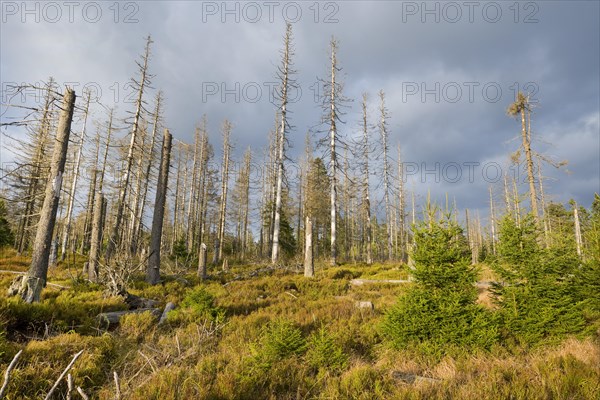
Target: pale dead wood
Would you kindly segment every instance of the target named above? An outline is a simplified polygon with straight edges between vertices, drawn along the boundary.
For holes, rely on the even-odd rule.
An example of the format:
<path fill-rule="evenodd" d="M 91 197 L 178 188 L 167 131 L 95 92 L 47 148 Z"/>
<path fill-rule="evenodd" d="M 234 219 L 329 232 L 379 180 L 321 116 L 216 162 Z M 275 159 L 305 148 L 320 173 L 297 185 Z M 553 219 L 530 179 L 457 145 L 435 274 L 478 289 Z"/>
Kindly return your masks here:
<path fill-rule="evenodd" d="M 54 384 L 48 393 L 45 398 L 45 400 L 49 400 L 56 389 L 62 380 L 67 374 L 74 364 L 79 357 L 83 354 L 84 350 L 82 350 L 75 354 L 73 358 Z M 79 392 L 79 387 L 78 390 Z"/>
<path fill-rule="evenodd" d="M 140 350 L 138 350 L 138 353 L 147 361 L 151 368 L 154 374 L 155 372 L 156 374 L 156 369 L 152 363 L 148 356 L 147 356 Z"/>
<path fill-rule="evenodd" d="M 1 400 L 4 396 L 4 392 L 5 392 L 8 385 L 10 379 L 10 375 L 11 371 L 15 368 L 17 362 L 23 351 L 24 350 L 20 350 L 14 357 L 10 364 L 9 365 L 5 373 L 4 380 L 2 387 L 0 389 L 0 398 Z"/>
<path fill-rule="evenodd" d="M 116 400 L 120 400 L 121 398 L 121 392 L 120 388 L 119 379 L 118 375 L 116 371 L 114 371 L 113 374 L 115 385 L 116 390 L 115 393 L 115 398 Z"/>
<path fill-rule="evenodd" d="M 73 390 L 73 379 L 71 374 L 69 373 L 67 376 L 67 385 L 68 387 L 66 397 L 67 400 L 71 400 L 72 397 L 71 394 Z"/>
<path fill-rule="evenodd" d="M 89 398 L 81 388 L 81 387 L 78 386 L 77 389 L 77 391 L 84 400 L 89 400 Z"/>

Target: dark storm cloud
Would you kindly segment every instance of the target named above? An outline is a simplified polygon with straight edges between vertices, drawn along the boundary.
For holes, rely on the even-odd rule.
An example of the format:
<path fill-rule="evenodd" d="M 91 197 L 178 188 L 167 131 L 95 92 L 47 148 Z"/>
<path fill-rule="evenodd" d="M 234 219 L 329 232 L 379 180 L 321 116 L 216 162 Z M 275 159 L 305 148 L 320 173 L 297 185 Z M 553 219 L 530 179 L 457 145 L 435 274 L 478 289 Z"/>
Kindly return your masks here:
<path fill-rule="evenodd" d="M 286 16 L 299 21 L 294 23 L 295 65 L 302 95 L 290 105 L 292 120 L 292 159 L 303 151 L 305 132 L 319 122 L 322 110 L 314 97 L 318 90 L 317 77 L 326 77 L 328 67 L 328 40 L 334 34 L 340 41 L 339 59 L 346 95 L 356 101 L 348 103 L 343 132 L 356 134 L 360 111 L 359 100 L 362 92 L 369 92 L 372 123 L 376 118 L 377 91 L 386 90 L 394 159 L 396 142 L 401 143 L 404 161 L 435 169 L 438 162 L 440 176 L 449 162 L 463 166 L 463 178 L 455 182 L 446 176 L 435 177 L 435 173 L 411 176 L 410 185 L 422 200 L 429 189 L 435 198 L 454 197 L 460 207 L 485 208 L 488 186 L 499 184 L 481 174 L 483 166 L 492 161 L 507 170 L 509 154 L 518 148 L 519 123 L 504 113 L 517 89 L 530 91 L 538 101 L 533 120 L 533 130 L 539 146 L 558 160 L 570 159 L 569 174 L 545 166 L 544 173 L 552 178 L 547 187 L 558 202 L 572 197 L 589 206 L 594 191 L 600 190 L 599 93 L 599 4 L 595 2 L 478 2 L 383 2 L 352 1 L 312 3 L 227 3 L 227 14 L 222 2 L 129 2 L 137 7 L 127 8 L 122 3 L 118 18 L 109 3 L 100 3 L 104 15 L 93 24 L 76 12 L 73 24 L 64 19 L 55 23 L 37 22 L 3 5 L 1 82 L 38 82 L 52 75 L 60 82 L 96 82 L 102 89 L 102 101 L 110 105 L 115 96 L 120 113 L 133 108 L 126 100 L 128 78 L 136 71 L 133 61 L 143 49 L 143 37 L 150 33 L 154 38 L 152 65 L 153 87 L 164 90 L 166 97 L 165 122 L 179 140 L 192 140 L 194 128 L 204 113 L 208 116 L 211 140 L 218 150 L 220 125 L 225 117 L 233 121 L 237 159 L 248 145 L 259 158 L 273 124 L 275 107 L 270 103 L 269 89 L 275 80 Z M 470 182 L 465 165 L 479 164 L 475 178 Z M 138 23 L 123 22 L 131 12 Z M 3 148 L 3 159 L 9 157 Z"/>

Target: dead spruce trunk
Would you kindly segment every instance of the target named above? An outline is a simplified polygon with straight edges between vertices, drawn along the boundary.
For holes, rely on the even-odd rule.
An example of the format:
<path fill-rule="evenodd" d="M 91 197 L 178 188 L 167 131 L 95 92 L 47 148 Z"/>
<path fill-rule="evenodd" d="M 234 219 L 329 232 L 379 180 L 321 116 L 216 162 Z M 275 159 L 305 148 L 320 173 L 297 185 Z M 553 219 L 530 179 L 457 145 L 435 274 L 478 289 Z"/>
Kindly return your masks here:
<path fill-rule="evenodd" d="M 304 277 L 314 277 L 314 257 L 313 253 L 312 232 L 312 220 L 310 216 L 306 214 L 305 223 L 305 246 L 304 269 Z"/>
<path fill-rule="evenodd" d="M 156 192 L 156 198 L 152 226 L 150 243 L 151 247 L 147 270 L 147 282 L 154 285 L 160 280 L 160 252 L 163 226 L 165 206 L 167 190 L 172 136 L 166 128 L 164 134 L 158 184 Z"/>
<path fill-rule="evenodd" d="M 90 254 L 89 258 L 88 275 L 90 281 L 97 282 L 99 273 L 100 247 L 102 242 L 103 220 L 102 222 L 104 197 L 101 191 L 99 192 L 96 197 L 93 216 L 91 240 Z"/>
<path fill-rule="evenodd" d="M 58 127 L 51 165 L 50 175 L 46 186 L 45 195 L 37 230 L 34 244 L 31 264 L 28 272 L 22 281 L 21 287 L 18 294 L 28 303 L 40 301 L 41 291 L 46 283 L 49 258 L 61 189 L 67 153 L 76 96 L 72 89 L 67 88 L 64 94 L 61 114 Z"/>

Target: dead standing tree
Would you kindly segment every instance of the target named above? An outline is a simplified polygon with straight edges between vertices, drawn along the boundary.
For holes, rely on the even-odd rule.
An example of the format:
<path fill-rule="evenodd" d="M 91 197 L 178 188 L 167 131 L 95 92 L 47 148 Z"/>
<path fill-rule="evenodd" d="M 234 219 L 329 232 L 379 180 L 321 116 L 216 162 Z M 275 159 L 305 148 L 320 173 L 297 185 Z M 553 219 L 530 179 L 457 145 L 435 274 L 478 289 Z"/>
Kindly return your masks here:
<path fill-rule="evenodd" d="M 61 260 L 64 261 L 66 256 L 68 242 L 71 230 L 74 202 L 76 194 L 78 178 L 79 178 L 79 172 L 85 139 L 87 122 L 91 97 L 91 93 L 88 91 L 85 95 L 85 99 L 84 118 L 83 125 L 75 162 L 73 169 L 73 177 L 68 194 L 68 203 L 66 220 L 64 228 L 61 251 Z"/>
<path fill-rule="evenodd" d="M 150 242 L 151 246 L 147 269 L 147 274 L 146 278 L 147 282 L 153 285 L 158 284 L 160 277 L 160 259 L 162 235 L 166 198 L 168 183 L 170 157 L 172 137 L 168 130 L 165 128 L 163 139 L 160 170 L 158 183 L 156 191 L 156 196 Z"/>
<path fill-rule="evenodd" d="M 338 122 L 342 123 L 340 116 L 342 113 L 340 109 L 343 102 L 348 101 L 342 96 L 343 86 L 337 77 L 337 73 L 342 70 L 338 65 L 337 57 L 338 43 L 336 39 L 332 38 L 330 42 L 330 67 L 329 80 L 324 83 L 323 110 L 324 110 L 323 123 L 327 124 L 329 133 L 328 138 L 322 140 L 319 144 L 325 144 L 328 140 L 328 147 L 330 158 L 329 166 L 330 184 L 330 261 L 333 266 L 337 263 L 337 212 L 338 204 L 337 193 L 338 189 L 337 172 L 339 168 L 338 157 L 338 149 L 341 139 L 337 126 Z"/>
<path fill-rule="evenodd" d="M 26 303 L 39 302 L 41 295 L 41 291 L 46 283 L 51 243 L 55 224 L 67 154 L 76 96 L 72 89 L 68 88 L 64 92 L 62 108 L 53 153 L 49 178 L 46 185 L 45 195 L 36 234 L 33 250 L 32 259 L 29 270 L 26 275 L 22 276 L 18 294 Z"/>
<path fill-rule="evenodd" d="M 137 63 L 140 73 L 140 77 L 139 82 L 133 82 L 138 89 L 138 93 L 136 103 L 136 109 L 133 122 L 130 142 L 126 162 L 126 167 L 117 202 L 117 210 L 113 230 L 110 236 L 105 254 L 105 260 L 110 260 L 114 252 L 119 241 L 120 232 L 122 228 L 121 224 L 123 217 L 131 173 L 133 165 L 134 151 L 139 131 L 140 122 L 143 110 L 143 97 L 145 88 L 149 85 L 150 76 L 148 72 L 148 67 L 150 52 L 150 45 L 153 43 L 149 35 L 146 40 L 145 52 L 141 64 Z"/>
<path fill-rule="evenodd" d="M 276 162 L 277 174 L 275 200 L 275 209 L 271 261 L 274 265 L 278 260 L 279 256 L 279 242 L 281 215 L 282 198 L 284 167 L 283 163 L 285 157 L 286 133 L 290 128 L 287 115 L 287 110 L 289 89 L 294 87 L 294 81 L 289 77 L 296 72 L 291 67 L 292 63 L 291 58 L 294 52 L 291 48 L 292 32 L 291 24 L 287 23 L 282 56 L 282 65 L 279 69 L 278 74 L 281 82 L 278 94 L 281 104 L 279 110 L 281 120 L 277 134 L 277 147 Z"/>
<path fill-rule="evenodd" d="M 371 208 L 369 182 L 369 156 L 371 152 L 371 147 L 369 141 L 369 128 L 367 120 L 367 94 L 363 92 L 362 103 L 362 121 L 363 139 L 360 148 L 360 153 L 362 158 L 363 174 L 363 204 L 365 221 L 364 222 L 366 253 L 366 264 L 371 265 L 373 261 L 372 252 L 372 227 Z"/>
<path fill-rule="evenodd" d="M 509 106 L 507 113 L 511 116 L 516 116 L 520 115 L 521 121 L 521 132 L 522 146 L 525 153 L 529 190 L 531 205 L 531 210 L 537 225 L 539 226 L 539 220 L 537 198 L 533 162 L 533 157 L 531 147 L 531 135 L 530 128 L 531 108 L 529 97 L 520 92 L 518 92 L 516 101 Z"/>
<path fill-rule="evenodd" d="M 230 137 L 232 126 L 229 121 L 225 120 L 222 127 L 223 141 L 223 160 L 221 182 L 221 193 L 219 217 L 219 225 L 217 234 L 216 251 L 214 259 L 215 264 L 221 260 L 223 253 L 223 244 L 225 236 L 226 215 L 227 209 L 227 197 L 228 191 L 229 171 L 230 157 L 232 146 L 230 143 Z"/>
<path fill-rule="evenodd" d="M 390 173 L 389 158 L 388 154 L 389 150 L 388 139 L 389 134 L 387 121 L 389 117 L 387 109 L 385 106 L 385 95 L 383 90 L 379 91 L 380 105 L 380 114 L 379 129 L 382 149 L 383 165 L 383 180 L 384 198 L 386 218 L 387 240 L 387 259 L 390 260 L 393 258 L 393 243 L 392 220 L 390 198 Z"/>

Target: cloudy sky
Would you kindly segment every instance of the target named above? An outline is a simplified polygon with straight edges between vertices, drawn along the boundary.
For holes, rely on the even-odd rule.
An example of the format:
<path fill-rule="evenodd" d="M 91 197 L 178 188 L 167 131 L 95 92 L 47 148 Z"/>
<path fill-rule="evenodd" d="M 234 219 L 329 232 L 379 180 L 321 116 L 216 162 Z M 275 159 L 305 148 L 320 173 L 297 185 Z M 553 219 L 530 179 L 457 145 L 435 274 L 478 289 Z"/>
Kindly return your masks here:
<path fill-rule="evenodd" d="M 409 175 L 407 185 L 421 200 L 429 190 L 434 198 L 454 197 L 460 208 L 487 210 L 488 188 L 491 184 L 500 202 L 500 172 L 515 173 L 509 166 L 509 155 L 519 147 L 520 123 L 505 114 L 517 90 L 527 91 L 536 102 L 532 122 L 535 150 L 557 160 L 569 160 L 568 168 L 558 171 L 545 165 L 545 189 L 556 202 L 573 199 L 589 207 L 594 192 L 600 191 L 600 73 L 600 7 L 598 1 L 456 2 L 417 1 L 259 2 L 144 1 L 105 2 L 2 2 L 0 69 L 4 104 L 13 84 L 43 82 L 51 75 L 62 85 L 71 84 L 79 94 L 84 86 L 99 89 L 98 100 L 108 106 L 116 105 L 121 116 L 134 108 L 128 98 L 133 92 L 126 84 L 136 71 L 135 64 L 149 33 L 153 38 L 151 66 L 154 88 L 163 90 L 166 96 L 165 123 L 177 139 L 191 142 L 195 126 L 204 114 L 208 116 L 211 141 L 219 149 L 219 128 L 225 117 L 234 123 L 233 136 L 238 160 L 246 147 L 251 146 L 259 161 L 273 123 L 275 108 L 270 102 L 269 89 L 275 83 L 286 19 L 293 23 L 294 63 L 300 90 L 290 107 L 294 129 L 290 135 L 292 160 L 303 151 L 305 133 L 319 123 L 321 115 L 318 78 L 327 76 L 329 39 L 334 35 L 339 41 L 339 60 L 345 95 L 354 101 L 347 104 L 343 134 L 351 137 L 359 132 L 360 94 L 369 93 L 371 122 L 377 120 L 377 92 L 382 88 L 386 93 L 394 160 L 399 142 Z M 5 138 L 0 151 L 1 162 L 11 161 Z M 94 119 L 106 118 L 102 107 L 94 107 Z M 516 172 L 520 181 L 526 180 L 523 171 Z M 10 114 L 3 106 L 3 120 Z"/>

